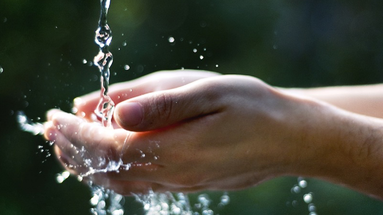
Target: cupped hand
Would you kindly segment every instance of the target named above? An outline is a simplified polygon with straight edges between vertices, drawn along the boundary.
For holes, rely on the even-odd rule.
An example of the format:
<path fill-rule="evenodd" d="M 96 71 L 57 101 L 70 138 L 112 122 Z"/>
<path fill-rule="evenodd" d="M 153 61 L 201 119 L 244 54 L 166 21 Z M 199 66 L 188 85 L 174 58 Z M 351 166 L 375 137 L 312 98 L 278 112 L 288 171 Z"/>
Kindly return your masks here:
<path fill-rule="evenodd" d="M 297 98 L 286 95 L 255 78 L 243 76 L 218 76 L 211 73 L 196 73 L 181 82 L 183 76 L 174 72 L 175 77 L 165 73 L 160 73 L 129 83 L 125 83 L 110 89 L 111 96 L 118 100 L 114 116 L 118 129 L 106 128 L 77 116 L 57 111 L 50 112 L 45 137 L 56 143 L 56 151 L 63 164 L 74 174 L 80 174 L 98 184 L 122 194 L 143 193 L 152 190 L 160 192 L 167 191 L 188 192 L 204 190 L 231 190 L 249 187 L 271 178 L 292 173 L 293 166 L 298 162 L 297 149 L 308 140 L 302 133 L 307 123 L 310 110 L 318 106 L 316 102 Z M 76 103 L 80 112 L 91 113 L 90 107 L 97 103 L 95 94 L 83 98 L 84 103 Z M 89 170 L 102 170 L 116 164 L 122 164 L 112 171 L 93 171 Z"/>
<path fill-rule="evenodd" d="M 114 84 L 109 87 L 109 92 L 108 94 L 116 105 L 121 102 L 131 98 L 137 97 L 137 96 L 157 91 L 172 89 L 179 87 L 200 79 L 219 75 L 218 73 L 196 70 L 176 70 L 174 71 L 160 71 L 142 77 L 135 80 Z M 97 91 L 74 99 L 74 109 L 77 115 L 90 121 L 94 121 L 94 111 L 100 100 L 100 93 L 102 92 Z M 115 128 L 116 124 L 114 124 Z"/>

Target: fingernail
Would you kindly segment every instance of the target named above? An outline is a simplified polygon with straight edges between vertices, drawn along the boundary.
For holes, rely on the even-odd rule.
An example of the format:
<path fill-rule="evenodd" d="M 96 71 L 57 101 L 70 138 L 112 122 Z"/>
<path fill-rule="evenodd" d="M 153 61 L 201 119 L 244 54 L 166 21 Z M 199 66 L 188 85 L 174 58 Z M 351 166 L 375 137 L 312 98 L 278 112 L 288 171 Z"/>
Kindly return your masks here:
<path fill-rule="evenodd" d="M 139 103 L 133 102 L 128 102 L 126 103 L 120 103 L 116 108 L 116 118 L 119 124 L 121 124 L 125 126 L 135 126 L 141 123 L 141 122 L 143 118 L 143 111 L 142 107 Z"/>
<path fill-rule="evenodd" d="M 57 133 L 56 129 L 54 127 L 50 127 L 46 129 L 45 133 L 45 137 L 50 141 L 56 141 Z"/>

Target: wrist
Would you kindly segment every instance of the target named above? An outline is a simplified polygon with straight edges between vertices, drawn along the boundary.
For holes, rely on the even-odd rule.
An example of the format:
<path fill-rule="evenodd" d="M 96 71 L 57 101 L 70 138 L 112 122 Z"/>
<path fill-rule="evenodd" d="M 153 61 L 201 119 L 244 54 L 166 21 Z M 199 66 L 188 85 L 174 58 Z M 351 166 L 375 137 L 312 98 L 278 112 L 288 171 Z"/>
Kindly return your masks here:
<path fill-rule="evenodd" d="M 326 104 L 322 104 L 318 103 L 312 110 L 309 126 L 303 128 L 306 133 L 306 143 L 301 144 L 302 150 L 302 155 L 298 157 L 297 162 L 296 175 L 319 178 L 355 189 L 365 193 L 371 194 L 379 198 L 383 198 L 383 121 L 378 119 L 351 113 Z"/>

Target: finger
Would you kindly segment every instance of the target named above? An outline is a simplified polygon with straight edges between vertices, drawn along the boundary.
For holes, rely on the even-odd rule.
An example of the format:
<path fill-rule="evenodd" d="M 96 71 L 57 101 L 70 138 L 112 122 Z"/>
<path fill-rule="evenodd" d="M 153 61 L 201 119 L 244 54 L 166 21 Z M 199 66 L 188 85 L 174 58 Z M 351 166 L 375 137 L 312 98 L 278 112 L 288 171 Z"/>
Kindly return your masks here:
<path fill-rule="evenodd" d="M 190 193 L 208 189 L 204 186 L 181 187 L 170 186 L 159 183 L 153 183 L 149 182 L 137 181 L 111 180 L 113 179 L 107 180 L 96 180 L 95 184 L 99 184 L 108 189 L 113 190 L 117 193 L 122 195 L 129 196 L 140 194 L 148 194 L 151 192 L 157 193 L 174 192 L 179 192 Z"/>
<path fill-rule="evenodd" d="M 51 121 L 54 114 L 58 112 L 62 112 L 58 109 L 52 109 L 48 111 L 47 111 L 46 115 L 47 121 Z"/>
<path fill-rule="evenodd" d="M 77 147 L 82 148 L 80 147 L 84 146 L 88 149 L 93 148 L 103 149 L 101 148 L 108 144 L 114 143 L 112 135 L 112 129 L 103 127 L 97 123 L 90 123 L 82 119 L 71 114 L 59 111 L 61 112 L 56 112 L 52 117 L 52 123 L 63 136 L 71 143 Z"/>
<path fill-rule="evenodd" d="M 165 185 L 170 188 L 171 187 L 178 188 L 183 187 L 187 187 L 198 186 L 200 185 L 194 185 L 190 186 L 182 183 L 183 182 L 178 180 L 186 177 L 180 171 L 176 173 L 170 168 L 158 165 L 145 163 L 139 164 L 135 163 L 130 165 L 128 169 L 121 170 L 117 172 L 118 171 L 111 171 L 104 174 L 95 175 L 95 177 L 104 177 L 108 178 L 112 180 L 127 181 L 139 181 L 156 183 Z M 181 180 L 186 181 L 186 178 Z"/>
<path fill-rule="evenodd" d="M 56 145 L 54 146 L 54 150 L 59 161 L 62 165 L 67 170 L 72 174 L 77 175 L 85 174 L 89 169 L 89 168 L 84 166 L 83 164 L 79 164 L 74 160 L 63 153 L 60 148 Z"/>
<path fill-rule="evenodd" d="M 120 167 L 119 171 L 109 171 L 104 174 L 101 174 L 102 177 L 106 177 L 115 180 L 137 181 L 154 182 L 159 182 L 158 178 L 161 174 L 161 173 L 164 169 L 164 167 L 162 166 L 150 163 L 138 163 L 134 162 L 136 163 L 125 164 Z"/>
<path fill-rule="evenodd" d="M 127 82 L 111 85 L 109 89 L 109 95 L 116 105 L 122 101 L 142 95 L 148 93 L 162 90 L 166 90 L 176 88 L 192 82 L 202 78 L 210 77 L 219 75 L 216 73 L 203 71 L 189 70 L 185 70 L 179 71 L 164 71 L 153 73 L 135 80 Z M 91 119 L 91 115 L 99 102 L 100 96 L 100 92 L 95 92 L 79 97 L 74 100 L 74 105 L 78 115 Z"/>
<path fill-rule="evenodd" d="M 142 163 L 155 162 L 154 154 L 152 151 L 151 142 L 149 141 L 131 145 L 130 138 L 132 134 L 131 132 L 121 129 L 114 129 L 106 128 L 96 123 L 89 123 L 78 117 L 57 110 L 52 117 L 52 125 L 54 125 L 57 130 L 48 131 L 53 133 L 57 136 L 55 140 L 59 141 L 60 147 L 63 147 L 64 153 L 69 153 L 73 154 L 71 147 L 77 150 L 85 151 L 82 155 L 86 154 L 85 159 L 97 160 L 99 158 L 105 158 L 106 160 L 119 161 L 122 156 L 126 153 L 124 156 L 129 156 L 130 160 L 129 162 L 138 162 Z"/>
<path fill-rule="evenodd" d="M 116 180 L 110 179 L 101 178 L 93 180 L 93 182 L 104 187 L 104 188 L 112 190 L 122 195 L 127 196 L 133 196 L 139 194 L 148 194 L 151 192 L 159 193 L 172 192 L 183 192 L 188 193 L 195 192 L 203 190 L 207 190 L 205 186 L 182 187 L 175 187 L 162 184 L 158 183 L 145 182 L 141 181 L 134 181 Z"/>
<path fill-rule="evenodd" d="M 71 160 L 75 161 L 70 163 L 74 165 L 78 164 L 81 164 L 83 159 L 81 157 L 79 149 L 78 149 L 60 133 L 55 126 L 54 127 L 52 123 L 49 123 L 46 128 L 45 133 L 46 138 L 51 141 L 58 147 L 60 148 L 61 156 L 65 156 L 66 160 Z"/>
<path fill-rule="evenodd" d="M 210 78 L 207 78 L 178 88 L 146 94 L 123 102 L 116 106 L 114 117 L 117 123 L 123 128 L 127 130 L 138 131 L 146 131 L 161 128 L 187 120 L 221 111 L 223 107 L 224 102 L 222 98 L 225 93 L 226 89 L 216 82 L 209 82 Z"/>

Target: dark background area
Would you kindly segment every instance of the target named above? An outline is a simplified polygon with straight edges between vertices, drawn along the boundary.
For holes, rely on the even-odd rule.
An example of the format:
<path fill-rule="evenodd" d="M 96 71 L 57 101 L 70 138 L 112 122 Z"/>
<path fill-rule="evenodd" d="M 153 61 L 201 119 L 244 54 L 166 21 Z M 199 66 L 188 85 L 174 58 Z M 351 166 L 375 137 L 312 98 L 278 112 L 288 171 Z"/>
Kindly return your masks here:
<path fill-rule="evenodd" d="M 259 0 L 112 0 L 109 15 L 109 23 L 114 34 L 111 49 L 114 55 L 111 78 L 111 83 L 130 80 L 158 70 L 183 68 L 210 70 L 226 74 L 245 74 L 257 77 L 272 85 L 284 87 L 308 87 L 378 83 L 383 82 L 383 0 L 269 0 L 265 1 Z M 100 89 L 98 69 L 89 64 L 99 50 L 93 41 L 99 13 L 99 1 L 95 0 L 0 0 L 0 177 L 0 214 L 11 215 L 56 214 L 64 215 L 89 214 L 90 190 L 74 178 L 70 178 L 61 185 L 56 182 L 55 177 L 62 169 L 51 154 L 51 146 L 40 136 L 34 136 L 19 129 L 16 120 L 17 111 L 24 111 L 34 122 L 44 122 L 47 109 L 55 108 L 70 111 L 74 97 Z M 298 194 L 294 194 L 290 191 L 298 179 L 286 177 L 273 180 L 251 189 L 229 193 L 231 204 L 215 212 L 222 214 L 308 214 L 307 204 L 302 199 L 303 194 L 313 192 L 317 214 L 383 214 L 383 203 L 345 188 L 314 179 L 308 179 L 308 187 Z M 142 214 L 140 206 L 131 198 L 126 199 L 126 214 Z M 215 205 L 222 193 L 210 193 Z M 175 41 L 169 43 L 169 37 L 173 37 Z M 125 65 L 130 66 L 129 70 L 124 69 Z M 195 199 L 197 193 L 190 196 Z"/>

